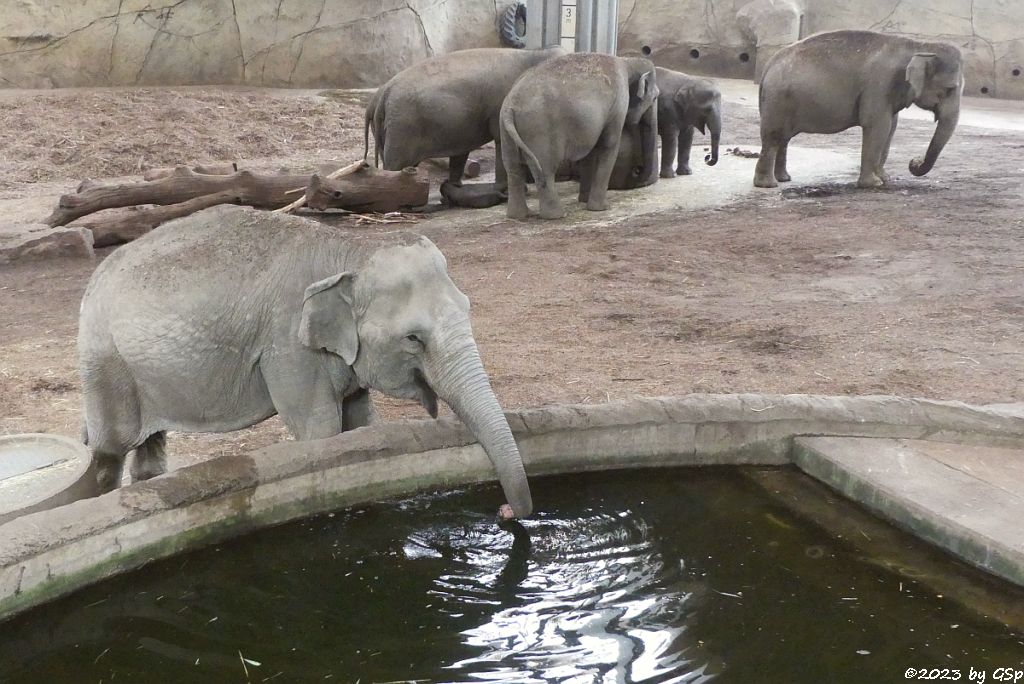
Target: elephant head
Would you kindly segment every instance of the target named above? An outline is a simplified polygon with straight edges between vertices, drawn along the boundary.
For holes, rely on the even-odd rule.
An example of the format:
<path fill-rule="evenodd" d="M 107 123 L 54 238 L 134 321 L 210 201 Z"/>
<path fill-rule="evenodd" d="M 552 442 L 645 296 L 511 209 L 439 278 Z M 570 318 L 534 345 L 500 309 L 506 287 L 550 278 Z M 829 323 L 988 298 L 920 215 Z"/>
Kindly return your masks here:
<path fill-rule="evenodd" d="M 958 122 L 963 81 L 962 57 L 955 48 L 935 53 L 915 53 L 906 65 L 905 74 L 909 102 L 934 113 L 937 125 L 924 158 L 914 158 L 909 165 L 911 173 L 916 176 L 923 176 L 929 172 L 953 133 Z"/>
<path fill-rule="evenodd" d="M 618 156 L 609 187 L 616 189 L 628 189 L 646 186 L 656 182 L 658 177 L 657 142 L 658 129 L 657 114 L 657 101 L 660 93 L 656 81 L 656 73 L 653 63 L 644 58 L 626 58 L 629 75 L 629 102 Z"/>
<path fill-rule="evenodd" d="M 711 141 L 711 153 L 705 156 L 705 163 L 711 167 L 718 162 L 720 140 L 722 125 L 722 115 L 721 96 L 717 88 L 694 86 L 693 88 L 683 89 L 677 92 L 675 97 L 676 105 L 681 111 L 680 121 L 693 126 L 700 130 L 703 135 L 710 133 Z"/>
<path fill-rule="evenodd" d="M 443 254 L 427 238 L 420 238 L 413 243 L 376 250 L 357 271 L 341 272 L 306 287 L 299 330 L 300 340 L 307 346 L 324 349 L 341 357 L 354 370 L 360 384 L 391 396 L 419 401 L 432 417 L 437 417 L 437 398 L 447 403 L 473 433 L 493 463 L 513 514 L 522 517 L 532 513 L 532 499 L 522 460 L 509 427 L 484 370 L 471 329 L 468 299 L 449 278 Z"/>

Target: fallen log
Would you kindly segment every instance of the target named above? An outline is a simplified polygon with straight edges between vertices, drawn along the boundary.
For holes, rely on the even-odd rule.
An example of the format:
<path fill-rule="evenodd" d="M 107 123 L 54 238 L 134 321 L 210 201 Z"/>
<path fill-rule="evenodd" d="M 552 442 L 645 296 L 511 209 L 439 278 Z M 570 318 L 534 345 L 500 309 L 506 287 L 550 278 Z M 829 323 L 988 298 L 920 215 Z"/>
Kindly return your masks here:
<path fill-rule="evenodd" d="M 181 203 L 198 197 L 224 192 L 234 195 L 240 204 L 266 209 L 275 209 L 290 205 L 309 183 L 310 175 L 260 175 L 246 170 L 227 175 L 198 174 L 186 167 L 178 167 L 171 175 L 155 181 L 113 185 L 91 186 L 81 192 L 63 195 L 46 223 L 51 226 L 61 226 L 100 210 L 140 205 L 169 205 Z M 407 176 L 401 171 L 386 171 L 369 168 L 360 161 L 360 166 L 340 189 L 343 195 L 334 206 L 349 209 L 344 193 L 352 196 L 354 211 L 398 211 L 409 207 L 404 202 L 410 195 L 404 191 Z M 422 197 L 425 205 L 427 182 L 424 174 Z M 372 204 L 367 201 L 367 196 L 374 198 Z"/>
<path fill-rule="evenodd" d="M 361 213 L 366 212 L 387 213 L 424 205 L 428 202 L 429 188 L 429 179 L 414 168 L 407 168 L 399 172 L 379 171 L 365 166 L 351 175 L 334 179 L 313 174 L 305 193 L 306 207 L 322 211 L 331 207 Z M 359 175 L 370 172 L 366 179 L 359 179 Z"/>
<path fill-rule="evenodd" d="M 104 247 L 131 241 L 173 219 L 185 216 L 207 208 L 221 204 L 239 202 L 238 196 L 230 192 L 222 192 L 202 196 L 180 203 L 164 206 L 139 207 L 135 206 L 96 215 L 72 224 L 90 229 L 93 235 L 94 247 Z"/>

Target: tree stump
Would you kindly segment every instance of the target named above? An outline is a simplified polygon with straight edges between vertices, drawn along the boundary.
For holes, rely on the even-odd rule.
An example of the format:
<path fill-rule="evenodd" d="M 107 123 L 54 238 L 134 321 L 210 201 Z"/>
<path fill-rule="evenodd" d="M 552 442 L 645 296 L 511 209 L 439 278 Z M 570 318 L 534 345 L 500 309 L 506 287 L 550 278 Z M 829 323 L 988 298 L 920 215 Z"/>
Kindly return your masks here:
<path fill-rule="evenodd" d="M 238 203 L 239 198 L 230 191 L 203 196 L 181 203 L 164 206 L 141 207 L 135 206 L 95 215 L 73 224 L 91 229 L 95 247 L 104 247 L 131 241 L 152 230 L 165 222 L 194 213 L 203 209 L 226 203 Z"/>

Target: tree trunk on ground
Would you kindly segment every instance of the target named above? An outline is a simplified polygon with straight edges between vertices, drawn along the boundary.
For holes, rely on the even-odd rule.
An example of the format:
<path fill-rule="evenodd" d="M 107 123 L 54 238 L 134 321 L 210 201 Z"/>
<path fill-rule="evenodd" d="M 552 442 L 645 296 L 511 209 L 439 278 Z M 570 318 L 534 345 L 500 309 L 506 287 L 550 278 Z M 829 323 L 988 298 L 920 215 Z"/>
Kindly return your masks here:
<path fill-rule="evenodd" d="M 164 206 L 142 207 L 136 206 L 92 216 L 73 225 L 91 229 L 95 247 L 102 247 L 124 243 L 135 239 L 164 223 L 219 204 L 240 202 L 238 196 L 230 192 L 222 192 L 198 197 L 181 203 Z"/>
<path fill-rule="evenodd" d="M 61 226 L 87 215 L 106 209 L 148 204 L 163 205 L 179 204 L 202 196 L 225 192 L 235 196 L 237 203 L 265 209 L 273 209 L 290 205 L 310 183 L 310 175 L 260 175 L 247 171 L 224 175 L 199 174 L 185 167 L 178 167 L 171 175 L 155 181 L 115 185 L 91 186 L 82 192 L 62 195 L 57 207 L 46 221 L 51 226 Z M 342 197 L 334 197 L 330 206 L 357 211 L 398 211 L 427 203 L 428 185 L 426 174 L 379 170 L 365 166 L 338 182 Z M 415 198 L 408 187 L 411 181 L 417 186 Z"/>
<path fill-rule="evenodd" d="M 421 206 L 428 202 L 429 181 L 425 175 L 410 167 L 399 172 L 381 171 L 365 166 L 353 174 L 336 179 L 328 179 L 318 174 L 313 175 L 306 190 L 306 207 L 318 210 L 338 208 L 356 212 L 379 212 L 384 213 L 402 208 Z"/>

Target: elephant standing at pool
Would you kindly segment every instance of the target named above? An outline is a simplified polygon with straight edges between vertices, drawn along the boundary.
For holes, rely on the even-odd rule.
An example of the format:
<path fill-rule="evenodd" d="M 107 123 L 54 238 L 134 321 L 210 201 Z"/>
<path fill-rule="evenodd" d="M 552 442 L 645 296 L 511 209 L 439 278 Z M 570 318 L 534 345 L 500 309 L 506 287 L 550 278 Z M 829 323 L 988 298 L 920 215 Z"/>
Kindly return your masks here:
<path fill-rule="evenodd" d="M 509 505 L 501 507 L 503 517 L 530 515 L 533 503 L 519 451 L 483 368 L 471 329 L 468 300 L 449 278 L 444 256 L 427 238 L 412 236 L 381 245 L 306 219 L 235 207 L 217 207 L 174 221 L 117 250 L 99 266 L 88 285 L 81 307 L 78 344 L 86 417 L 86 435 L 102 492 L 119 487 L 126 452 L 136 449 L 131 470 L 133 480 L 143 480 L 165 472 L 164 431 L 223 432 L 245 428 L 278 413 L 297 440 L 323 438 L 370 423 L 375 415 L 367 390 L 419 401 L 435 417 L 438 397 L 449 404 L 477 438 L 495 466 Z"/>
<path fill-rule="evenodd" d="M 658 133 L 661 138 L 661 159 L 660 178 L 667 178 L 691 174 L 689 160 L 695 128 L 710 134 L 711 151 L 704 161 L 709 165 L 715 165 L 718 160 L 722 121 L 721 94 L 711 81 L 690 76 L 684 73 L 658 67 L 655 72 L 660 93 L 658 100 Z"/>
<path fill-rule="evenodd" d="M 368 133 L 372 129 L 375 140 L 375 155 L 387 170 L 399 170 L 436 157 L 449 157 L 449 183 L 460 185 L 469 153 L 493 140 L 495 144 L 497 190 L 505 190 L 506 180 L 502 165 L 499 135 L 499 114 L 502 102 L 520 75 L 535 65 L 566 53 L 559 47 L 535 50 L 525 50 L 506 48 L 481 48 L 457 51 L 425 60 L 400 72 L 379 88 L 368 104 L 364 122 L 364 142 L 368 153 Z"/>
<path fill-rule="evenodd" d="M 609 180 L 617 159 L 623 125 L 638 126 L 646 116 L 656 123 L 649 127 L 651 143 L 656 125 L 658 90 L 653 62 L 640 58 L 621 58 L 595 53 L 577 53 L 545 61 L 524 74 L 508 94 L 500 111 L 502 157 L 508 178 L 508 217 L 523 218 L 527 215 L 525 169 L 529 167 L 540 196 L 540 217 L 561 218 L 565 212 L 555 190 L 556 171 L 563 161 L 581 161 L 579 200 L 587 203 L 587 210 L 606 211 Z"/>
<path fill-rule="evenodd" d="M 791 179 L 787 169 L 787 149 L 790 139 L 798 133 L 834 133 L 861 125 L 863 134 L 859 187 L 879 187 L 889 179 L 884 167 L 900 111 L 914 104 L 935 114 L 937 125 L 924 158 L 910 161 L 910 172 L 917 177 L 929 172 L 954 131 L 958 121 L 963 80 L 963 60 L 957 47 L 941 42 L 923 42 L 900 36 L 866 31 L 841 30 L 814 35 L 778 51 L 767 63 L 759 90 L 760 126 L 762 147 L 754 178 L 755 187 L 773 187 Z"/>

